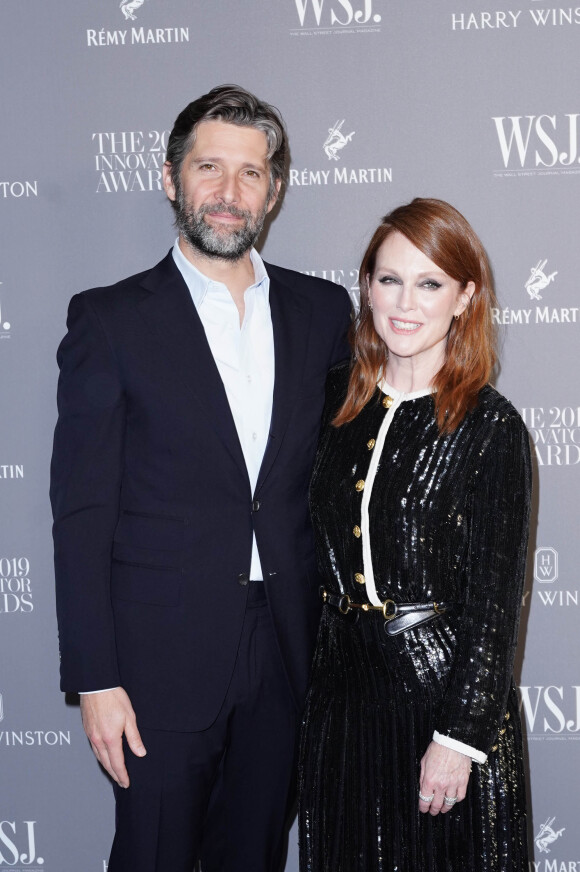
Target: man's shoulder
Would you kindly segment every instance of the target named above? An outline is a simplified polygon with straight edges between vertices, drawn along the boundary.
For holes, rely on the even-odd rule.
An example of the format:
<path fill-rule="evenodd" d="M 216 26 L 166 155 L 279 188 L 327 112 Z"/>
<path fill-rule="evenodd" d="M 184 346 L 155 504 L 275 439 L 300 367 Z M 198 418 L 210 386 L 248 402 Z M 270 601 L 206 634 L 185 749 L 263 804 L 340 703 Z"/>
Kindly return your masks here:
<path fill-rule="evenodd" d="M 334 299 L 341 296 L 347 298 L 348 294 L 343 286 L 329 280 L 313 276 L 293 270 L 269 263 L 265 262 L 265 266 L 270 279 L 281 283 L 296 291 L 314 296 L 323 294 Z"/>
<path fill-rule="evenodd" d="M 179 275 L 170 251 L 162 260 L 152 267 L 122 279 L 110 285 L 90 288 L 77 295 L 81 299 L 91 304 L 108 306 L 113 304 L 117 305 L 136 300 L 164 282 Z"/>

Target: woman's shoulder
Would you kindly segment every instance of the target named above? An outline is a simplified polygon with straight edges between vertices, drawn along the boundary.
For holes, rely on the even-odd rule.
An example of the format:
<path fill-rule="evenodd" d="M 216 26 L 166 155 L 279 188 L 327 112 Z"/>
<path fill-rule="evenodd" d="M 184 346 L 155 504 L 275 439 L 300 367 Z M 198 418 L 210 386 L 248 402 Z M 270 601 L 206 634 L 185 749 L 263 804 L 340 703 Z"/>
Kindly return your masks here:
<path fill-rule="evenodd" d="M 466 424 L 480 430 L 482 435 L 486 440 L 501 432 L 521 437 L 528 438 L 525 424 L 520 414 L 511 401 L 492 386 L 488 384 L 480 391 L 475 409 L 467 416 Z"/>
<path fill-rule="evenodd" d="M 329 370 L 326 381 L 326 398 L 327 402 L 335 400 L 337 404 L 341 404 L 345 399 L 348 387 L 351 369 L 350 361 L 346 360 L 339 363 L 334 366 Z"/>
<path fill-rule="evenodd" d="M 490 384 L 488 384 L 480 391 L 478 399 L 478 408 L 486 417 L 490 417 L 499 421 L 508 420 L 515 420 L 523 425 L 523 421 L 520 414 L 511 401 Z"/>
<path fill-rule="evenodd" d="M 348 388 L 350 373 L 350 364 L 348 360 L 337 364 L 330 369 L 327 375 L 325 390 L 325 401 L 324 410 L 322 418 L 323 429 L 327 428 L 330 422 L 335 416 L 345 400 Z"/>

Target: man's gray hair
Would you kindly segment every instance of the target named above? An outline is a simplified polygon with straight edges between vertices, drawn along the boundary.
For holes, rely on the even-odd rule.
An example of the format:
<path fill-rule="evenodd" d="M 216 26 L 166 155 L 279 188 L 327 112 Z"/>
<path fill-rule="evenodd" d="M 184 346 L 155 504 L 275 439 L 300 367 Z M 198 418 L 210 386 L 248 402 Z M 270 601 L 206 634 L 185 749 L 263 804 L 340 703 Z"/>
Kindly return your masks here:
<path fill-rule="evenodd" d="M 288 142 L 285 126 L 279 111 L 271 105 L 258 99 L 255 95 L 237 85 L 221 85 L 189 104 L 179 115 L 170 134 L 167 148 L 166 159 L 171 165 L 171 178 L 177 192 L 181 191 L 180 176 L 183 160 L 195 143 L 197 126 L 203 121 L 218 120 L 239 126 L 252 127 L 263 132 L 267 138 L 268 148 L 267 158 L 270 170 L 269 200 L 276 194 L 276 182 L 284 180 L 288 150 Z M 172 203 L 174 210 L 178 208 L 178 197 Z"/>

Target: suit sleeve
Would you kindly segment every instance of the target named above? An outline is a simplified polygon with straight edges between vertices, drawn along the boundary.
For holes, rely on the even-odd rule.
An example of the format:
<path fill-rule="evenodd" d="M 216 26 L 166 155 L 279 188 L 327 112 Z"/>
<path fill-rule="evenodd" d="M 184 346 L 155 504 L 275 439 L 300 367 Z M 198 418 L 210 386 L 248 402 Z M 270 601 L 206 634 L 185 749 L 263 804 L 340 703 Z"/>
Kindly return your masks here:
<path fill-rule="evenodd" d="M 436 730 L 440 734 L 478 750 L 487 755 L 495 742 L 504 717 L 512 675 L 525 574 L 531 495 L 531 468 L 529 438 L 520 416 L 513 414 L 498 422 L 497 430 L 487 445 L 484 465 L 478 476 L 472 496 L 469 549 L 466 573 L 466 589 L 463 610 L 458 622 L 458 641 L 449 683 Z"/>
<path fill-rule="evenodd" d="M 335 343 L 333 349 L 329 368 L 350 358 L 351 353 L 348 338 L 348 334 L 352 319 L 352 304 L 350 298 L 346 289 L 340 286 L 341 291 L 337 334 Z"/>
<path fill-rule="evenodd" d="M 99 319 L 86 295 L 82 293 L 71 300 L 67 323 L 68 331 L 59 348 L 57 358 L 60 369 L 58 389 L 58 420 L 55 432 L 51 472 L 51 501 L 53 510 L 57 612 L 61 661 L 61 688 L 65 691 L 88 691 L 117 686 L 121 683 L 118 671 L 110 591 L 112 539 L 117 521 L 123 461 L 126 404 L 115 358 Z"/>

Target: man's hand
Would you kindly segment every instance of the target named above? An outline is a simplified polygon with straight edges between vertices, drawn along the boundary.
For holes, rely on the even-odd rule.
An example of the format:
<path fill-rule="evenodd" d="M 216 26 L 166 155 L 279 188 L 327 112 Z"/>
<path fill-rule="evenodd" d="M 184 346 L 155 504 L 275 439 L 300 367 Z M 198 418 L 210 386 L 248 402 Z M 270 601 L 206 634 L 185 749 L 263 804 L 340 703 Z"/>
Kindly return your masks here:
<path fill-rule="evenodd" d="M 131 750 L 138 757 L 145 757 L 146 751 L 137 728 L 136 717 L 127 693 L 121 687 L 99 693 L 81 695 L 81 715 L 84 729 L 97 759 L 113 779 L 123 788 L 127 788 L 130 782 L 125 764 L 122 743 L 123 732 Z"/>
<path fill-rule="evenodd" d="M 449 812 L 453 806 L 464 799 L 471 770 L 471 760 L 468 756 L 431 741 L 421 762 L 421 771 L 419 789 L 419 810 L 424 813 L 428 812 L 432 815 Z"/>

